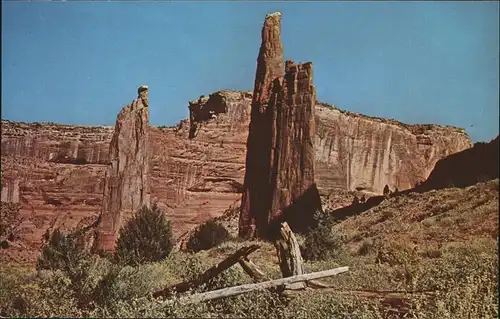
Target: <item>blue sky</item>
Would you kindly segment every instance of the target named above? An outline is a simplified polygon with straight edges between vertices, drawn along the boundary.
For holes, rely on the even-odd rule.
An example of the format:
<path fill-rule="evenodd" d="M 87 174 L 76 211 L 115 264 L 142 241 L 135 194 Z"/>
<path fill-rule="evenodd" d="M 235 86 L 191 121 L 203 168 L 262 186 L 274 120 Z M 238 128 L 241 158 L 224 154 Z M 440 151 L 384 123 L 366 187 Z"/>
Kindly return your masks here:
<path fill-rule="evenodd" d="M 150 88 L 150 122 L 155 125 L 173 125 L 188 116 L 187 101 L 221 89 L 253 90 L 253 85 L 262 24 L 266 13 L 281 11 L 285 58 L 298 62 L 313 61 L 318 100 L 336 105 L 340 108 L 373 116 L 392 118 L 409 123 L 434 123 L 464 127 L 474 141 L 488 141 L 498 134 L 499 100 L 499 2 L 434 2 L 425 2 L 103 2 L 59 3 L 2 2 L 2 119 L 27 122 L 46 121 L 69 124 L 98 125 L 113 125 L 120 108 L 134 100 L 138 85 L 147 84 Z"/>

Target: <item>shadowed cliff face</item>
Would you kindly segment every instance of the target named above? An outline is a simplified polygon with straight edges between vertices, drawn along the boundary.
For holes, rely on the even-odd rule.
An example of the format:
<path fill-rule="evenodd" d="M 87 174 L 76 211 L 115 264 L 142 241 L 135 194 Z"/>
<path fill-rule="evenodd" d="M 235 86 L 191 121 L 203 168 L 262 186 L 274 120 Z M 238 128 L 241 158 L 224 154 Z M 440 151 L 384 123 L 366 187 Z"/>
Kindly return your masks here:
<path fill-rule="evenodd" d="M 296 64 L 287 60 L 285 69 L 283 63 L 283 51 L 280 35 L 280 14 L 276 13 L 266 16 L 262 32 L 262 41 L 258 59 L 249 133 L 247 147 L 246 170 L 239 225 L 239 235 L 246 238 L 259 237 L 264 238 L 269 236 L 268 226 L 283 215 L 283 210 L 290 206 L 310 188 L 314 186 L 314 170 L 315 88 L 312 81 L 312 63 Z M 316 209 L 321 209 L 321 202 L 318 196 L 315 206 Z M 302 211 L 303 215 L 312 214 L 314 210 Z"/>
<path fill-rule="evenodd" d="M 451 187 L 465 187 L 473 185 L 479 182 L 483 182 L 495 179 L 499 177 L 499 136 L 488 143 L 475 143 L 473 147 L 446 157 L 438 161 L 433 171 L 425 182 L 417 188 L 421 191 Z"/>
<path fill-rule="evenodd" d="M 477 184 L 487 182 L 499 178 L 499 138 L 498 135 L 495 139 L 488 143 L 475 143 L 473 147 L 450 155 L 438 161 L 435 167 L 426 181 L 411 188 L 397 193 L 393 193 L 388 196 L 375 196 L 371 197 L 364 203 L 357 203 L 333 210 L 329 213 L 337 220 L 341 220 L 351 216 L 358 215 L 378 205 L 383 201 L 392 197 L 407 196 L 413 193 L 424 193 L 433 190 L 437 190 L 447 188 L 463 188 Z"/>
<path fill-rule="evenodd" d="M 273 141 L 273 169 L 271 181 L 271 187 L 273 192 L 270 221 L 282 215 L 281 211 L 292 204 L 310 188 L 315 188 L 315 167 L 314 146 L 315 124 L 315 88 L 313 84 L 313 72 L 312 63 L 295 64 L 291 61 L 286 61 L 285 77 L 280 81 L 276 82 L 277 86 L 276 129 L 276 136 Z M 318 201 L 310 204 L 316 209 L 320 208 L 319 196 Z M 302 212 L 307 215 L 307 210 Z"/>
<path fill-rule="evenodd" d="M 150 149 L 149 144 L 149 109 L 147 88 L 141 87 L 139 91 L 139 97 L 121 110 L 117 117 L 114 134 L 109 147 L 109 166 L 106 173 L 101 218 L 98 228 L 95 249 L 114 250 L 115 243 L 119 230 L 127 220 L 142 206 L 150 207 L 149 162 Z"/>

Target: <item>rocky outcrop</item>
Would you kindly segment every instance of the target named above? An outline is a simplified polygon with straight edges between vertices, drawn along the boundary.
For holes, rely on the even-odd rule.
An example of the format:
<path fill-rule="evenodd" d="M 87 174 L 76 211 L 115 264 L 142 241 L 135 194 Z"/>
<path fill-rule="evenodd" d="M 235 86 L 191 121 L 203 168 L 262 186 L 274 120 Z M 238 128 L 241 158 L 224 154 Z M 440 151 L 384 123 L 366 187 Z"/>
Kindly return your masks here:
<path fill-rule="evenodd" d="M 249 111 L 248 106 L 245 102 L 246 99 L 251 99 L 253 95 L 249 92 L 234 92 L 225 90 L 227 91 L 219 91 L 212 94 L 208 98 L 202 95 L 198 100 L 194 100 L 189 102 L 190 123 L 189 138 L 193 138 L 197 136 L 198 132 L 202 125 L 212 120 L 216 120 L 216 123 L 226 122 L 228 124 L 244 123 L 249 121 Z M 223 116 L 219 121 L 218 117 L 222 115 Z"/>
<path fill-rule="evenodd" d="M 314 170 L 315 88 L 312 81 L 312 63 L 296 64 L 288 60 L 285 67 L 283 63 L 283 49 L 281 41 L 280 13 L 274 13 L 266 16 L 262 32 L 262 41 L 257 62 L 257 67 L 247 147 L 246 170 L 239 225 L 239 235 L 246 238 L 259 237 L 264 238 L 271 235 L 269 227 L 272 223 L 285 215 L 284 211 L 301 198 L 312 188 L 316 189 L 314 182 Z M 309 211 L 303 205 L 301 215 L 312 215 L 315 209 L 321 206 L 320 199 L 318 195 L 307 200 L 313 202 Z"/>
<path fill-rule="evenodd" d="M 150 207 L 149 162 L 150 158 L 149 131 L 149 114 L 148 91 L 147 86 L 141 86 L 138 90 L 139 97 L 121 110 L 117 117 L 114 134 L 109 147 L 109 165 L 105 179 L 102 211 L 98 227 L 95 250 L 113 250 L 118 233 L 123 224 L 142 206 Z"/>
<path fill-rule="evenodd" d="M 416 188 L 421 191 L 451 187 L 465 187 L 473 185 L 479 182 L 484 182 L 499 178 L 499 136 L 488 143 L 475 143 L 473 147 L 448 156 L 438 161 L 434 169 L 430 174 L 427 180 Z"/>

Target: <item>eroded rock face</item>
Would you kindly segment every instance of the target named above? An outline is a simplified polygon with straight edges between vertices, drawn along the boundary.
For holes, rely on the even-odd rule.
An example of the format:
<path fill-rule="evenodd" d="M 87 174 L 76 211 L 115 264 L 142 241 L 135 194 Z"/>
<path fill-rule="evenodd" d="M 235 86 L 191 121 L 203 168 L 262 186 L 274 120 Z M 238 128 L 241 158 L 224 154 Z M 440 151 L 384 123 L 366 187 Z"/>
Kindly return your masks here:
<path fill-rule="evenodd" d="M 421 185 L 416 188 L 423 191 L 427 190 L 451 187 L 465 187 L 473 185 L 479 182 L 484 182 L 499 178 L 499 136 L 488 143 L 475 143 L 473 147 L 457 153 L 452 154 L 442 159 L 437 162 L 434 169 L 426 181 Z"/>
<path fill-rule="evenodd" d="M 13 203 L 19 203 L 20 199 L 19 192 L 19 179 L 17 178 L 2 178 L 1 191 L 1 200 L 2 202 Z"/>
<path fill-rule="evenodd" d="M 108 160 L 109 142 L 113 133 L 113 128 L 105 126 L 79 126 L 61 125 L 53 123 L 30 123 L 2 121 L 2 128 L 1 149 L 2 155 L 36 158 L 42 160 L 55 163 L 80 164 L 107 164 Z"/>
<path fill-rule="evenodd" d="M 468 148 L 472 146 L 470 139 L 462 130 L 452 127 L 433 125 L 408 125 L 397 121 L 370 117 L 355 113 L 348 112 L 319 103 L 316 108 L 316 117 L 317 131 L 315 143 L 316 161 L 316 174 L 321 194 L 327 194 L 330 190 L 338 188 L 353 191 L 362 191 L 372 195 L 381 194 L 385 185 L 392 189 L 402 190 L 414 187 L 418 181 L 425 180 L 438 160 L 451 154 Z"/>
<path fill-rule="evenodd" d="M 141 85 L 138 98 L 121 110 L 117 118 L 114 134 L 110 144 L 109 153 L 109 165 L 105 180 L 101 218 L 97 233 L 96 250 L 114 250 L 115 242 L 119 230 L 130 217 L 142 206 L 150 207 L 149 162 L 150 158 L 149 135 L 149 115 L 148 88 Z"/>
<path fill-rule="evenodd" d="M 271 203 L 271 219 L 277 218 L 281 213 L 280 211 L 292 204 L 310 188 L 315 186 L 314 170 L 315 166 L 314 147 L 315 125 L 315 87 L 313 83 L 313 72 L 312 63 L 296 64 L 287 60 L 285 73 L 285 77 L 276 81 L 276 126 L 273 126 L 274 136 L 272 148 L 273 152 L 272 156 L 273 162 L 271 185 L 273 192 Z"/>
<path fill-rule="evenodd" d="M 48 228 L 60 226 L 70 229 L 76 228 L 81 219 L 99 216 L 101 209 L 109 146 L 115 128 L 102 126 L 87 127 L 45 123 L 21 123 L 2 120 L 1 149 L 1 164 L 2 179 L 19 179 L 19 197 L 22 215 L 27 221 L 23 224 L 22 237 L 27 246 L 3 257 L 32 260 L 40 246 L 42 236 Z M 413 186 L 420 179 L 425 180 L 438 160 L 473 146 L 468 136 L 461 129 L 435 125 L 407 125 L 399 122 L 352 113 L 316 102 L 315 175 L 318 188 L 322 195 L 359 188 L 370 196 L 381 194 L 386 183 L 392 189 L 398 187 L 400 191 Z M 244 114 L 251 114 L 252 92 L 221 91 L 213 94 L 224 94 L 229 113 L 218 113 L 217 118 L 201 122 L 195 138 L 189 139 L 189 120 L 184 120 L 176 127 L 150 127 L 150 166 L 151 200 L 166 204 L 171 208 L 168 214 L 176 236 L 209 219 L 218 216 L 240 198 L 245 172 L 246 146 L 249 129 L 249 118 L 245 119 Z M 75 154 L 71 162 L 63 163 L 50 160 L 50 153 Z M 333 195 L 334 201 L 327 205 L 334 207 L 349 205 L 353 196 L 346 196 L 345 201 Z M 378 170 L 377 176 L 384 178 L 383 182 L 362 176 L 369 170 Z M 380 165 L 386 153 L 399 165 Z M 352 161 L 350 166 L 346 165 L 348 158 L 340 154 L 351 154 Z M 68 145 L 79 145 L 75 153 Z M 101 149 L 100 153 L 92 153 L 91 149 Z M 348 167 L 352 167 L 348 184 Z M 408 180 L 406 188 L 401 180 Z"/>
<path fill-rule="evenodd" d="M 246 100 L 252 98 L 252 94 L 249 92 L 235 92 L 224 90 L 213 93 L 208 97 L 202 96 L 197 100 L 189 101 L 190 122 L 189 137 L 192 138 L 196 137 L 199 131 L 204 124 L 213 120 L 217 123 L 225 122 L 231 124 L 245 123 L 249 121 L 249 109 Z M 222 115 L 221 119 L 217 118 Z"/>
<path fill-rule="evenodd" d="M 314 181 L 314 176 L 315 90 L 312 80 L 312 63 L 297 64 L 287 60 L 285 69 L 283 62 L 283 50 L 281 42 L 280 13 L 267 15 L 262 30 L 262 41 L 257 63 L 257 68 L 247 148 L 246 171 L 239 226 L 239 235 L 246 238 L 270 236 L 269 227 L 273 222 L 285 215 L 285 210 L 300 200 L 305 201 L 305 205 L 301 205 L 303 215 L 313 214 L 315 208 L 321 208 L 321 202 Z M 313 196 L 305 200 L 305 195 L 312 190 Z M 308 206 L 314 207 L 309 211 Z M 311 201 L 316 203 L 307 204 Z"/>

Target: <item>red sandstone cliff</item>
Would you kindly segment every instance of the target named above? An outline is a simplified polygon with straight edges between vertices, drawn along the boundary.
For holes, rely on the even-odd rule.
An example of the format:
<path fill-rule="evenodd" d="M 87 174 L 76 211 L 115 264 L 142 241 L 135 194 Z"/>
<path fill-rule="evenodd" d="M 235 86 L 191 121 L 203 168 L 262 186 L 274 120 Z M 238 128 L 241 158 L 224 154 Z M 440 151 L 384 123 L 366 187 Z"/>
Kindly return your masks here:
<path fill-rule="evenodd" d="M 113 250 L 119 230 L 130 217 L 142 206 L 150 206 L 149 162 L 151 153 L 149 139 L 149 114 L 148 89 L 145 85 L 138 88 L 138 98 L 121 110 L 117 117 L 114 133 L 109 146 L 109 164 L 104 181 L 104 189 L 102 207 L 97 233 L 95 250 Z"/>
<path fill-rule="evenodd" d="M 23 236 L 31 250 L 38 250 L 41 238 L 48 227 L 74 228 L 83 219 L 97 216 L 101 210 L 104 177 L 113 127 L 96 126 L 92 127 L 62 125 L 50 123 L 21 123 L 1 120 L 1 169 L 4 192 L 15 194 L 14 190 L 4 191 L 15 180 L 19 180 L 19 199 L 22 215 L 27 218 L 22 227 Z M 199 122 L 196 137 L 189 140 L 189 120 L 184 120 L 175 128 L 150 127 L 150 144 L 151 200 L 166 204 L 176 236 L 213 216 L 217 216 L 241 197 L 241 189 L 245 172 L 245 159 L 252 94 L 248 92 L 221 91 L 212 94 L 221 100 L 227 112 L 218 114 L 217 118 Z M 362 160 L 351 161 L 349 189 L 354 190 L 359 187 L 381 195 L 385 183 L 393 189 L 407 178 L 410 185 L 426 178 L 439 159 L 473 146 L 466 134 L 461 129 L 432 125 L 408 125 L 398 122 L 343 111 L 320 103 L 316 103 L 315 171 L 316 181 L 321 194 L 327 195 L 337 189 L 345 191 L 347 187 L 347 162 L 349 158 Z M 368 169 L 375 170 L 389 182 L 379 182 L 363 176 Z M 381 165 L 385 153 L 401 168 L 397 172 L 394 165 Z M 336 207 L 349 204 L 352 199 L 346 197 L 346 203 L 330 203 Z M 51 154 L 64 154 L 59 160 Z M 14 251 L 13 255 L 21 257 L 21 251 Z M 36 258 L 35 253 L 22 257 Z M 9 252 L 1 255 L 6 257 L 11 256 Z"/>
<path fill-rule="evenodd" d="M 472 143 L 463 130 L 448 126 L 430 125 L 408 125 L 397 121 L 370 117 L 359 114 L 348 112 L 322 104 L 316 107 L 317 124 L 315 148 L 316 152 L 316 170 L 319 189 L 324 194 L 335 188 L 347 189 L 352 191 L 359 190 L 375 194 L 381 194 L 385 184 L 392 189 L 397 188 L 401 190 L 414 187 L 418 181 L 425 180 L 439 159 L 454 153 L 471 147 Z"/>

